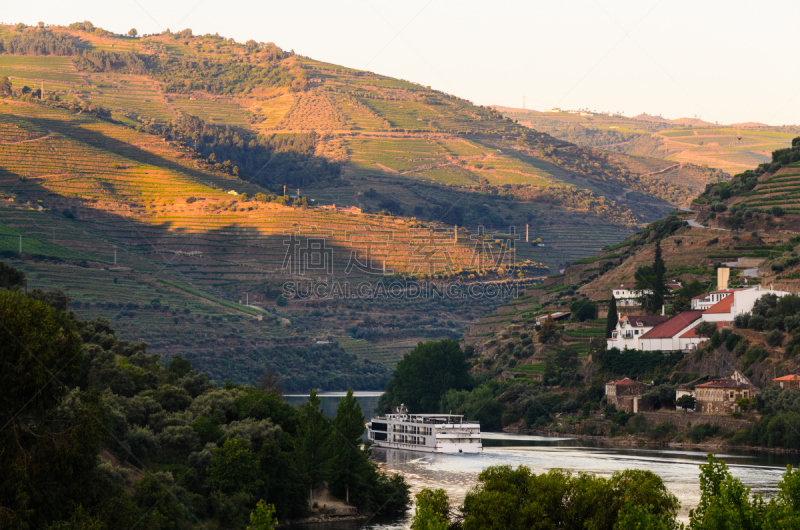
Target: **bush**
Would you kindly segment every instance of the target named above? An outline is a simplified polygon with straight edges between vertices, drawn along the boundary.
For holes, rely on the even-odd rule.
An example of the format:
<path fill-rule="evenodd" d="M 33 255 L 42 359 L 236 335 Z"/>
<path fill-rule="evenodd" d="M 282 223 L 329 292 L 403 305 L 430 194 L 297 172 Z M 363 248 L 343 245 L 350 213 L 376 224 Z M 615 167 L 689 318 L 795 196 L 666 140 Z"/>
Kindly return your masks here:
<path fill-rule="evenodd" d="M 778 329 L 774 329 L 765 335 L 765 339 L 767 344 L 772 347 L 777 347 L 781 345 L 783 341 L 784 337 L 784 333 Z"/>

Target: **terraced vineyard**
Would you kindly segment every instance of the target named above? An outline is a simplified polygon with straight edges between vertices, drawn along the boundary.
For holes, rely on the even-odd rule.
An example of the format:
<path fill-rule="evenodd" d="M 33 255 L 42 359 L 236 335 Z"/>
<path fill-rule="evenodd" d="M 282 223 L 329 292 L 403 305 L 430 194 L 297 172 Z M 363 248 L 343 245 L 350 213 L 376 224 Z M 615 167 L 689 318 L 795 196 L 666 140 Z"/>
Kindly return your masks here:
<path fill-rule="evenodd" d="M 553 112 L 540 112 L 522 109 L 499 108 L 503 113 L 535 129 L 548 132 L 559 138 L 580 144 L 671 161 L 681 166 L 671 174 L 661 173 L 660 178 L 702 191 L 704 180 L 695 169 L 704 165 L 733 175 L 769 161 L 772 151 L 789 147 L 792 138 L 800 134 L 800 128 L 788 126 L 772 127 L 764 125 L 720 126 L 697 120 L 687 129 L 686 119 L 672 120 L 649 116 L 630 118 L 618 115 L 569 111 Z M 662 169 L 654 166 L 653 171 Z"/>
<path fill-rule="evenodd" d="M 510 287 L 526 288 L 537 278 L 626 238 L 636 227 L 672 208 L 666 199 L 684 188 L 658 188 L 639 162 L 586 149 L 525 128 L 489 109 L 413 83 L 300 57 L 269 44 L 237 44 L 221 37 L 166 33 L 139 39 L 56 27 L 39 30 L 0 26 L 0 40 L 13 34 L 34 40 L 45 33 L 63 44 L 63 55 L 27 56 L 0 54 L 0 75 L 9 76 L 15 93 L 0 103 L 0 253 L 30 274 L 29 288 L 61 285 L 69 291 L 74 309 L 85 316 L 110 318 L 126 339 L 147 341 L 157 354 L 189 356 L 219 379 L 255 380 L 267 365 L 279 366 L 295 383 L 314 386 L 345 380 L 320 366 L 305 377 L 297 359 L 318 359 L 317 338 L 329 339 L 335 370 L 381 375 L 418 341 L 457 336 L 514 294 Z M 325 286 L 349 282 L 372 286 L 374 297 L 307 296 L 309 282 Z M 447 286 L 480 284 L 505 294 L 467 299 L 435 295 Z M 435 296 L 409 299 L 410 281 L 422 282 Z M 23 86 L 39 88 L 44 81 L 44 102 L 23 93 Z M 283 305 L 284 282 L 292 282 L 295 296 Z M 636 193 L 624 189 L 635 181 Z"/>
<path fill-rule="evenodd" d="M 765 213 L 772 213 L 774 207 L 780 207 L 785 213 L 800 214 L 800 164 L 795 164 L 791 166 L 782 168 L 773 175 L 759 181 L 753 190 L 742 194 L 732 203 L 740 207 L 761 211 Z"/>

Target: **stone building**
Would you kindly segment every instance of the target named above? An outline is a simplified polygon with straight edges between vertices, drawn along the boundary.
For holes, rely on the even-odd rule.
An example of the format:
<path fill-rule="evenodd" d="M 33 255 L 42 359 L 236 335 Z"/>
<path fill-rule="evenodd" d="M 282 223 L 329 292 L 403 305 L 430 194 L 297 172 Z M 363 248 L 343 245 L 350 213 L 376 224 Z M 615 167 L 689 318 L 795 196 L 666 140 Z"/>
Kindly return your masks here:
<path fill-rule="evenodd" d="M 737 402 L 740 398 L 750 398 L 758 393 L 759 389 L 748 380 L 738 369 L 730 378 L 713 380 L 695 387 L 696 408 L 697 413 L 712 414 L 724 414 L 736 412 L 741 412 Z"/>
<path fill-rule="evenodd" d="M 606 384 L 606 388 L 607 404 L 612 404 L 616 406 L 617 410 L 628 412 L 639 413 L 639 402 L 642 396 L 648 390 L 648 385 L 637 381 L 632 380 L 627 377 L 615 382 L 610 382 Z"/>
<path fill-rule="evenodd" d="M 773 379 L 773 384 L 787 389 L 794 390 L 800 390 L 800 376 L 792 374 Z"/>

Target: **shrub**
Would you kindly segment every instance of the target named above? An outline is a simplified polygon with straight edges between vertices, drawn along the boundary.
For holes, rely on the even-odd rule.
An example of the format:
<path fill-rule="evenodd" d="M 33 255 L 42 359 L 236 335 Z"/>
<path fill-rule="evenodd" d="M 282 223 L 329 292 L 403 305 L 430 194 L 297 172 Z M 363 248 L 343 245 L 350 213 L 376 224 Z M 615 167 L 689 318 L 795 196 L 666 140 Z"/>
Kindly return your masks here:
<path fill-rule="evenodd" d="M 772 347 L 776 347 L 780 345 L 783 341 L 784 337 L 784 333 L 778 329 L 774 329 L 765 335 L 765 339 L 767 344 Z"/>

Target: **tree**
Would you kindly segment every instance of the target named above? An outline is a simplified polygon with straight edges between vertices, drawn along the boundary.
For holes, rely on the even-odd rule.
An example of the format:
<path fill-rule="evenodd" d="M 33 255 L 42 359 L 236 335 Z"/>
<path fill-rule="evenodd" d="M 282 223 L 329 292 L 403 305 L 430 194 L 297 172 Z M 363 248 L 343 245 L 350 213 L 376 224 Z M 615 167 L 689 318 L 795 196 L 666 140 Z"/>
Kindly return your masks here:
<path fill-rule="evenodd" d="M 679 504 L 676 497 L 667 490 L 660 477 L 649 471 L 635 470 L 616 472 L 608 479 L 585 473 L 575 474 L 557 468 L 537 476 L 525 466 L 514 468 L 507 466 L 491 466 L 479 474 L 477 486 L 468 492 L 462 506 L 464 530 L 497 530 L 511 528 L 615 528 L 622 509 L 627 503 L 645 508 L 648 513 L 657 517 L 666 516 L 666 521 L 674 521 Z"/>
<path fill-rule="evenodd" d="M 11 289 L 19 287 L 25 287 L 27 283 L 25 273 L 2 262 L 0 262 L 0 288 L 5 289 Z"/>
<path fill-rule="evenodd" d="M 337 407 L 337 412 L 333 422 L 333 432 L 335 452 L 331 485 L 335 494 L 344 489 L 346 503 L 350 503 L 350 497 L 351 489 L 362 489 L 366 485 L 364 480 L 369 468 L 368 453 L 361 450 L 361 436 L 363 435 L 365 419 L 360 405 L 354 396 L 352 389 L 349 389 L 347 395 L 341 399 Z"/>
<path fill-rule="evenodd" d="M 684 410 L 693 410 L 696 405 L 696 398 L 690 394 L 685 394 L 676 400 L 675 404 L 679 407 Z"/>
<path fill-rule="evenodd" d="M 283 392 L 282 379 L 278 373 L 270 366 L 268 366 L 261 379 L 259 386 L 260 390 L 267 394 L 274 394 L 279 397 L 283 396 Z"/>
<path fill-rule="evenodd" d="M 428 488 L 423 488 L 415 497 L 417 501 L 415 511 L 411 526 L 411 530 L 448 530 L 449 526 L 449 520 L 450 502 L 447 493 L 442 489 L 431 490 Z"/>
<path fill-rule="evenodd" d="M 82 343 L 70 318 L 63 312 L 56 311 L 45 303 L 32 299 L 17 291 L 0 291 L 0 353 L 0 409 L 5 418 L 14 418 L 20 411 L 40 415 L 56 406 L 68 389 L 52 380 L 56 377 L 60 381 L 71 382 L 77 377 L 80 367 Z"/>
<path fill-rule="evenodd" d="M 597 318 L 598 311 L 597 304 L 590 300 L 576 300 L 570 304 L 571 318 L 576 321 L 583 322 Z"/>
<path fill-rule="evenodd" d="M 0 96 L 9 96 L 13 94 L 12 88 L 12 84 L 8 77 L 0 77 Z"/>
<path fill-rule="evenodd" d="M 381 399 L 380 405 L 391 407 L 404 403 L 412 413 L 437 413 L 441 398 L 450 389 L 462 390 L 472 387 L 472 381 L 465 355 L 456 341 L 446 339 L 441 341 L 420 343 L 397 364 L 394 374 L 386 388 L 386 392 Z"/>
<path fill-rule="evenodd" d="M 558 326 L 557 325 L 549 313 L 543 322 L 538 332 L 538 339 L 540 343 L 545 343 L 552 337 L 553 337 L 558 330 Z"/>
<path fill-rule="evenodd" d="M 703 321 L 694 328 L 695 334 L 701 337 L 710 338 L 717 332 L 717 324 L 714 322 Z"/>
<path fill-rule="evenodd" d="M 652 313 L 656 313 L 661 309 L 664 304 L 665 293 L 666 289 L 665 279 L 666 269 L 662 256 L 660 240 L 656 240 L 655 253 L 653 265 L 653 269 L 655 276 L 655 280 L 652 289 L 653 292 L 650 311 Z"/>
<path fill-rule="evenodd" d="M 331 425 L 320 408 L 321 400 L 313 390 L 310 395 L 308 400 L 301 409 L 296 448 L 300 468 L 303 472 L 309 485 L 309 501 L 313 496 L 313 488 L 329 478 L 331 461 Z"/>
<path fill-rule="evenodd" d="M 138 32 L 135 28 L 131 28 L 128 33 L 128 36 L 132 38 L 136 38 L 138 36 Z"/>
<path fill-rule="evenodd" d="M 615 297 L 612 294 L 611 302 L 610 300 L 606 323 L 606 327 L 605 334 L 606 338 L 610 338 L 612 332 L 616 329 L 618 322 L 619 318 L 616 301 Z"/>
<path fill-rule="evenodd" d="M 713 530 L 726 528 L 733 529 L 759 529 L 763 528 L 764 513 L 765 505 L 761 496 L 755 496 L 752 500 L 749 498 L 750 488 L 746 487 L 737 479 L 732 476 L 724 462 L 717 459 L 710 453 L 706 465 L 701 466 L 700 483 L 701 497 L 697 508 L 689 511 L 690 529 L 695 530 Z"/>
<path fill-rule="evenodd" d="M 267 504 L 262 498 L 250 514 L 250 522 L 252 526 L 248 526 L 246 530 L 270 530 L 275 529 L 279 522 L 275 517 L 275 508 L 274 504 Z"/>

